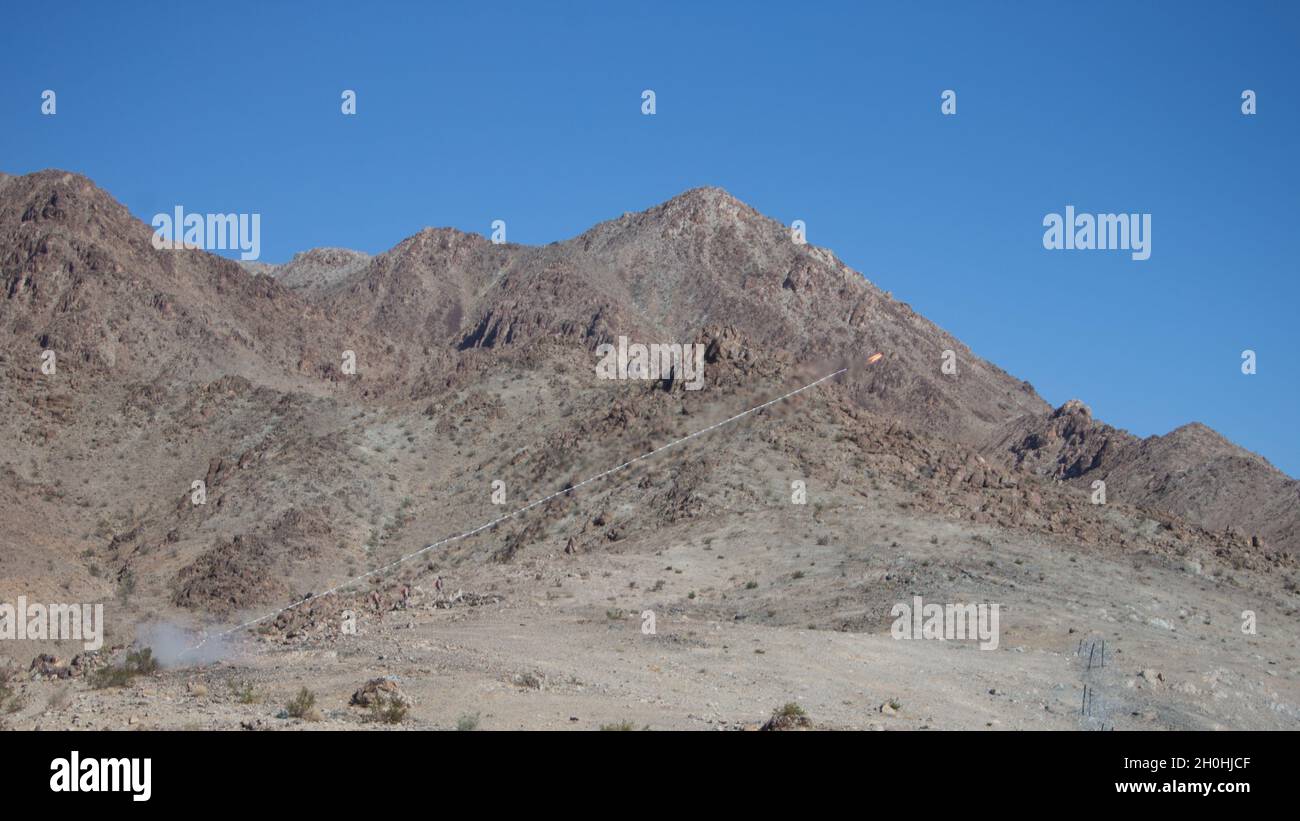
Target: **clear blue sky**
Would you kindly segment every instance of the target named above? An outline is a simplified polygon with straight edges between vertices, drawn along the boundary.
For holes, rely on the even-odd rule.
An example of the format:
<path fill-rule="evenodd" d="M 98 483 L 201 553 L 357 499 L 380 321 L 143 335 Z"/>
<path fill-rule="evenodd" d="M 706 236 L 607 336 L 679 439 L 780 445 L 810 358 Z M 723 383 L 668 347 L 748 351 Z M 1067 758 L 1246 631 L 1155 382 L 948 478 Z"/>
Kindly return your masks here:
<path fill-rule="evenodd" d="M 1110 423 L 1149 436 L 1197 419 L 1300 476 L 1297 232 L 1300 15 L 1296 4 L 1182 2 L 867 4 L 607 2 L 586 4 L 484 3 L 475 11 L 434 3 L 337 5 L 78 3 L 10 5 L 0 34 L 0 169 L 15 174 L 54 166 L 87 174 L 144 219 L 173 207 L 262 213 L 262 260 L 275 262 L 320 244 L 380 252 L 428 224 L 486 233 L 495 218 L 508 220 L 510 241 L 545 244 L 700 184 L 720 185 L 777 220 L 805 219 L 811 242 L 824 246 L 1018 377 L 1030 380 L 1053 405 L 1078 396 Z M 1082 211 L 1152 213 L 1152 259 L 1135 263 L 1125 253 L 1045 251 L 1041 219 L 1071 203 Z M 1242 376 L 1239 356 L 1246 347 L 1258 351 L 1258 375 Z M 1242 116 L 1239 95 L 1247 87 L 1258 93 L 1258 115 Z M 939 114 L 943 89 L 958 91 L 958 116 Z M 358 91 L 358 116 L 340 114 L 340 92 Z M 57 91 L 58 115 L 40 116 L 40 93 Z M 657 115 L 641 116 L 640 93 L 657 92 Z"/>

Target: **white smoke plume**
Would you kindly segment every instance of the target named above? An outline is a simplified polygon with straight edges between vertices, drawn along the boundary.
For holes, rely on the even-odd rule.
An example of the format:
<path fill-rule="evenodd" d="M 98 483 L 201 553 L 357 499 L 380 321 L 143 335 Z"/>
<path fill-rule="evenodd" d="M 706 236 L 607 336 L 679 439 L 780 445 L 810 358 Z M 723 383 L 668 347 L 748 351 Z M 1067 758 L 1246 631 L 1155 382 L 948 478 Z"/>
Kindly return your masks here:
<path fill-rule="evenodd" d="M 198 631 L 168 622 L 155 622 L 141 625 L 136 630 L 136 642 L 139 646 L 152 648 L 153 657 L 164 667 L 172 668 L 206 664 L 224 660 L 233 654 L 234 648 L 221 633 L 219 627 Z"/>

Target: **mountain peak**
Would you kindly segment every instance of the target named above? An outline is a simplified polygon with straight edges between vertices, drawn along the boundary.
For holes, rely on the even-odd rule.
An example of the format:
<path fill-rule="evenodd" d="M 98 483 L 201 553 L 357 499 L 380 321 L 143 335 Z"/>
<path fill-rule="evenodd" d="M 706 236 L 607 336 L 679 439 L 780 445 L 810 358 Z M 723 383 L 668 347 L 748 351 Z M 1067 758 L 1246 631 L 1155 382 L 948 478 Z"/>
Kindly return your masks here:
<path fill-rule="evenodd" d="M 425 226 L 416 233 L 399 242 L 391 251 L 411 249 L 422 249 L 432 246 L 446 248 L 460 243 L 486 241 L 481 234 L 463 231 L 457 228 L 448 226 L 437 227 L 431 226 Z"/>
<path fill-rule="evenodd" d="M 1084 417 L 1085 420 L 1090 419 L 1092 415 L 1090 407 L 1080 400 L 1075 398 L 1067 401 L 1052 412 L 1052 418 L 1059 418 L 1065 416 L 1072 416 L 1076 415 Z"/>
<path fill-rule="evenodd" d="M 734 204 L 745 204 L 721 186 L 704 185 L 687 189 L 671 198 L 668 202 L 682 201 L 701 202 L 726 202 Z"/>
<path fill-rule="evenodd" d="M 323 290 L 344 279 L 363 268 L 372 258 L 366 253 L 338 247 L 319 247 L 296 253 L 289 262 L 274 268 L 272 272 L 278 281 L 287 287 L 313 293 Z"/>
<path fill-rule="evenodd" d="M 1229 451 L 1235 453 L 1242 450 L 1216 431 L 1200 422 L 1191 422 L 1178 427 L 1166 434 L 1155 438 L 1170 444 L 1176 443 L 1185 446 L 1194 446 L 1207 452 L 1220 451 Z"/>
<path fill-rule="evenodd" d="M 291 263 L 316 262 L 335 264 L 348 262 L 369 260 L 369 255 L 362 252 L 340 247 L 323 246 L 294 253 Z"/>
<path fill-rule="evenodd" d="M 759 212 L 724 189 L 716 186 L 700 186 L 684 191 L 649 211 L 676 211 L 707 212 L 712 214 L 736 216 L 741 213 L 758 216 Z"/>
<path fill-rule="evenodd" d="M 75 223 L 89 222 L 93 213 L 113 212 L 113 219 L 120 221 L 129 219 L 129 212 L 109 194 L 84 175 L 57 169 L 46 169 L 18 176 L 3 175 L 4 200 L 0 202 L 0 208 L 18 209 L 21 222 L 36 222 L 47 221 Z"/>

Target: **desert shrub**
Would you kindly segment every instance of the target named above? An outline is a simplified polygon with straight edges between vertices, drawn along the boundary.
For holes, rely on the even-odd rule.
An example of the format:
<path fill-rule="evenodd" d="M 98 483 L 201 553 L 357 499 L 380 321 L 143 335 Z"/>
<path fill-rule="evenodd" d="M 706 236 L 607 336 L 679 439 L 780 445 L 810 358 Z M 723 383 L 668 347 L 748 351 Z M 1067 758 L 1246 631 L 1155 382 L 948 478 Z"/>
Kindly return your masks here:
<path fill-rule="evenodd" d="M 306 718 L 311 713 L 316 701 L 316 695 L 304 686 L 284 707 L 285 713 L 291 718 Z"/>
<path fill-rule="evenodd" d="M 617 732 L 634 731 L 637 729 L 634 723 L 628 720 L 605 724 L 600 725 L 600 731 L 619 731 Z M 648 725 L 647 727 L 643 729 L 648 729 Z"/>
<path fill-rule="evenodd" d="M 403 700 L 391 697 L 386 699 L 376 698 L 371 704 L 370 711 L 372 720 L 380 723 L 391 724 L 400 724 L 408 717 L 409 706 Z"/>
<path fill-rule="evenodd" d="M 129 651 L 121 665 L 111 665 L 95 671 L 88 677 L 90 685 L 97 690 L 114 687 L 124 687 L 130 684 L 133 679 L 141 675 L 150 675 L 157 671 L 159 666 L 157 660 L 153 657 L 151 648 L 145 647 L 135 651 Z"/>
<path fill-rule="evenodd" d="M 777 731 L 811 727 L 811 721 L 803 707 L 794 702 L 788 702 L 774 710 L 768 721 L 760 729 L 767 731 Z"/>
<path fill-rule="evenodd" d="M 457 721 L 456 729 L 463 732 L 476 730 L 479 726 L 480 714 L 476 713 L 474 714 L 465 714 L 459 717 Z"/>
<path fill-rule="evenodd" d="M 262 699 L 261 694 L 256 691 L 250 682 L 244 682 L 230 681 L 229 686 L 231 693 L 240 704 L 254 704 L 259 703 Z"/>

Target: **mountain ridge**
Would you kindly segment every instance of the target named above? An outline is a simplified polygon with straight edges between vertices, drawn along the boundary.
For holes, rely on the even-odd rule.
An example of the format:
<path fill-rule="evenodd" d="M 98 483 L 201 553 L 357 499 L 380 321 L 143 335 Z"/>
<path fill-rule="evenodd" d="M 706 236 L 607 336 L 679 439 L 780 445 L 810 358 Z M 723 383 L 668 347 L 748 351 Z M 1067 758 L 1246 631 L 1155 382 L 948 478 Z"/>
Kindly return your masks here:
<path fill-rule="evenodd" d="M 116 579 L 146 576 L 169 589 L 168 602 L 191 610 L 234 611 L 329 582 L 329 568 L 403 549 L 403 522 L 433 533 L 473 525 L 475 476 L 499 472 L 515 484 L 546 487 L 664 443 L 698 419 L 736 412 L 843 366 L 849 371 L 823 388 L 833 413 L 804 401 L 774 410 L 763 438 L 815 482 L 892 482 L 922 510 L 1108 545 L 1204 543 L 1237 561 L 1279 561 L 1275 551 L 1297 552 L 1297 483 L 1196 422 L 1144 441 L 1095 420 L 1080 401 L 1052 408 L 1033 391 L 824 250 L 791 242 L 789 229 L 716 187 L 695 188 L 649 209 L 599 223 L 569 240 L 538 246 L 501 244 L 455 229 L 423 229 L 378 255 L 318 248 L 261 271 L 200 250 L 154 250 L 149 228 L 84 176 L 49 170 L 0 182 L 0 369 L 14 388 L 5 397 L 15 524 L 5 549 L 36 574 L 42 557 L 26 545 L 50 543 L 49 517 L 74 516 L 96 531 L 93 495 L 77 490 L 85 514 L 38 500 L 84 486 L 115 494 L 105 542 L 59 536 L 71 567 L 109 564 Z M 623 335 L 642 342 L 698 342 L 708 349 L 705 391 L 592 381 L 594 349 Z M 715 502 L 709 488 L 745 470 L 726 452 L 710 456 L 656 497 L 672 517 L 697 516 Z M 1126 536 L 1086 501 L 1093 480 L 1107 481 L 1107 510 L 1129 522 L 1161 521 L 1156 535 Z M 547 518 L 511 530 L 493 554 L 507 559 L 566 520 Z M 626 531 L 590 522 L 569 539 L 588 551 Z M 37 367 L 44 348 L 55 349 L 65 381 L 42 378 Z M 196 477 L 208 487 L 209 504 L 192 508 L 185 495 Z M 354 498 L 393 519 L 381 527 L 345 501 Z M 404 455 L 418 441 L 435 464 Z M 957 356 L 955 376 L 940 369 L 949 349 Z M 748 499 L 758 491 L 748 487 L 717 499 Z M 406 511 L 392 501 L 403 493 L 418 500 Z M 448 514 L 441 505 L 455 499 L 464 513 Z M 103 584 L 79 569 L 82 585 Z M 109 485 L 100 467 L 120 473 Z M 866 473 L 840 474 L 852 462 Z"/>

